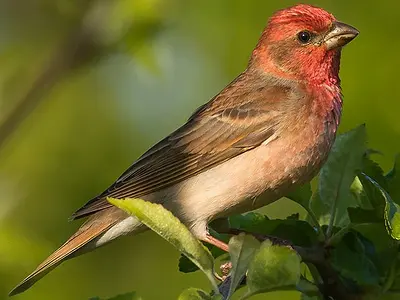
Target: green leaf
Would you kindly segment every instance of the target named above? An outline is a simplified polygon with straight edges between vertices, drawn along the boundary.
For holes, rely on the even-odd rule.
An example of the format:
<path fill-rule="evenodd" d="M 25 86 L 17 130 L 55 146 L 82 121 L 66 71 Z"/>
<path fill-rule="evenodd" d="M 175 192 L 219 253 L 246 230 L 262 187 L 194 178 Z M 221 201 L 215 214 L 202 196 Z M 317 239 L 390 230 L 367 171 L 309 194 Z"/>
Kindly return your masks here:
<path fill-rule="evenodd" d="M 247 281 L 248 291 L 243 298 L 248 298 L 253 295 L 270 291 L 277 290 L 295 289 L 300 279 L 301 271 L 301 258 L 296 252 L 288 247 L 274 245 L 269 241 L 264 241 L 250 264 L 247 276 Z"/>
<path fill-rule="evenodd" d="M 178 300 L 211 300 L 222 299 L 218 296 L 212 297 L 206 292 L 200 289 L 193 288 L 189 288 L 181 293 L 178 298 Z"/>
<path fill-rule="evenodd" d="M 191 273 L 199 270 L 199 268 L 188 258 L 184 255 L 182 253 L 179 262 L 178 267 L 180 272 L 187 273 Z M 208 248 L 214 258 L 217 258 L 223 255 L 224 255 L 228 256 L 226 252 L 210 244 L 205 244 L 204 246 Z M 211 232 L 213 236 L 222 241 L 224 241 L 228 242 L 230 238 L 223 234 L 219 234 L 215 232 L 210 229 Z"/>
<path fill-rule="evenodd" d="M 206 274 L 213 286 L 214 290 L 218 293 L 218 289 L 213 272 L 213 257 L 206 247 L 197 239 L 190 232 L 171 212 L 167 210 L 161 205 L 138 199 L 120 199 L 106 198 L 110 203 L 124 210 L 130 214 L 136 217 L 148 227 L 161 236 L 169 242 L 182 253 L 184 254 Z"/>
<path fill-rule="evenodd" d="M 281 219 L 270 220 L 264 215 L 257 213 L 249 213 L 243 215 L 235 216 L 230 218 L 231 227 L 237 229 L 259 234 L 284 239 L 282 240 L 287 240 L 296 245 L 306 247 L 311 246 L 318 241 L 317 233 L 314 229 L 307 221 L 291 219 L 279 220 Z"/>
<path fill-rule="evenodd" d="M 393 202 L 388 194 L 386 194 L 385 199 L 386 200 L 385 213 L 384 218 L 385 216 L 385 222 L 388 232 L 392 238 L 397 239 L 395 240 L 400 240 L 400 207 L 397 203 Z"/>
<path fill-rule="evenodd" d="M 316 296 L 320 295 L 319 287 L 302 276 L 296 286 L 296 289 L 299 291 L 303 294 L 310 296 Z"/>
<path fill-rule="evenodd" d="M 375 263 L 377 260 L 377 256 L 374 244 L 359 233 L 354 231 L 351 231 L 344 235 L 341 241 L 336 245 L 331 254 L 331 262 L 333 266 L 342 276 L 355 282 L 360 285 L 378 285 L 380 280 L 380 275 Z"/>
<path fill-rule="evenodd" d="M 390 269 L 396 259 L 398 251 L 398 242 L 390 237 L 387 233 L 385 226 L 383 222 L 379 223 L 370 223 L 356 224 L 352 226 L 354 230 L 358 232 L 367 239 L 373 243 L 376 253 L 377 258 L 372 258 L 375 264 L 379 271 L 381 277 L 385 277 L 388 269 Z"/>
<path fill-rule="evenodd" d="M 353 195 L 357 202 L 359 207 L 363 209 L 373 209 L 373 207 L 372 203 L 367 194 L 365 191 L 364 187 L 360 180 L 358 176 L 356 176 L 350 188 L 351 194 Z"/>
<path fill-rule="evenodd" d="M 351 223 L 357 224 L 368 223 L 375 223 L 382 222 L 383 220 L 383 215 L 378 213 L 376 210 L 367 209 L 363 209 L 359 207 L 349 207 L 348 209 L 348 213 Z"/>
<path fill-rule="evenodd" d="M 311 201 L 311 207 L 315 214 L 318 218 L 321 225 L 329 223 L 328 232 L 332 230 L 333 225 L 345 225 L 349 223 L 349 219 L 347 213 L 348 206 L 355 206 L 357 202 L 350 200 L 354 199 L 351 194 L 350 189 L 356 175 L 356 171 L 361 170 L 362 166 L 362 159 L 366 149 L 366 135 L 365 126 L 362 125 L 346 133 L 339 135 L 331 151 L 327 161 L 320 171 L 319 182 L 317 190 Z"/>
<path fill-rule="evenodd" d="M 299 187 L 294 191 L 285 196 L 287 197 L 287 198 L 299 204 L 306 210 L 308 214 L 306 219 L 320 232 L 320 225 L 314 213 L 311 208 L 312 191 L 310 182 L 306 184 Z"/>
<path fill-rule="evenodd" d="M 229 299 L 235 291 L 237 287 L 240 283 L 245 275 L 247 271 L 249 264 L 258 248 L 260 247 L 260 242 L 250 235 L 240 234 L 238 236 L 234 236 L 230 239 L 229 244 L 229 252 L 231 260 L 232 265 L 231 276 L 231 283 L 227 299 Z"/>
<path fill-rule="evenodd" d="M 358 174 L 353 183 L 351 187 L 351 190 L 357 201 L 360 208 L 368 210 L 375 209 L 381 209 L 383 213 L 383 201 L 381 193 L 378 191 L 370 181 L 365 179 L 365 177 L 361 174 L 365 174 L 369 177 L 374 179 L 379 185 L 385 189 L 387 188 L 387 180 L 383 173 L 382 168 L 374 161 L 370 157 L 367 153 L 363 156 L 362 166 L 362 170 Z"/>
<path fill-rule="evenodd" d="M 363 203 L 369 202 L 369 207 L 359 205 L 363 208 L 368 209 L 372 208 L 376 210 L 381 216 L 383 215 L 384 207 L 385 204 L 384 197 L 381 192 L 379 187 L 378 189 L 376 185 L 377 183 L 375 179 L 372 180 L 376 182 L 375 183 L 370 180 L 371 177 L 366 174 L 362 172 L 360 172 L 357 177 L 360 181 L 362 185 L 363 190 L 361 195 L 361 199 L 366 199 Z M 380 186 L 379 183 L 378 186 Z"/>
<path fill-rule="evenodd" d="M 354 226 L 353 224 L 350 224 L 341 228 L 334 227 L 332 236 L 326 240 L 325 244 L 330 247 L 335 246 L 339 243 L 340 243 L 342 239 Z"/>
<path fill-rule="evenodd" d="M 377 181 L 382 187 L 386 189 L 387 187 L 387 178 L 385 177 L 383 169 L 379 166 L 379 164 L 372 160 L 370 154 L 366 153 L 363 158 L 362 165 L 362 172 L 366 174 L 370 177 Z M 369 152 L 371 151 L 366 151 Z"/>
<path fill-rule="evenodd" d="M 325 225 L 329 224 L 330 217 L 329 206 L 322 202 L 319 191 L 318 187 L 315 192 L 314 192 L 310 201 L 310 205 L 312 212 L 316 218 L 318 224 L 322 227 Z"/>
<path fill-rule="evenodd" d="M 391 196 L 394 201 L 399 204 L 400 204 L 400 155 L 396 155 L 395 162 L 393 167 L 391 171 L 386 175 L 387 183 L 387 191 Z"/>
<path fill-rule="evenodd" d="M 254 231 L 251 229 L 255 229 L 261 226 L 265 223 L 265 221 L 269 220 L 267 216 L 260 213 L 252 212 L 248 213 L 239 215 L 236 215 L 229 217 L 229 223 L 231 228 L 240 229 L 251 231 Z"/>
<path fill-rule="evenodd" d="M 308 183 L 299 187 L 295 190 L 287 195 L 286 196 L 286 197 L 299 204 L 308 212 L 310 211 L 310 201 L 312 194 L 311 185 L 312 184 Z"/>
<path fill-rule="evenodd" d="M 400 240 L 400 206 L 392 200 L 390 196 L 376 181 L 364 174 L 364 177 L 367 179 L 379 190 L 385 201 L 385 207 L 384 214 L 385 224 L 388 232 L 393 239 Z"/>

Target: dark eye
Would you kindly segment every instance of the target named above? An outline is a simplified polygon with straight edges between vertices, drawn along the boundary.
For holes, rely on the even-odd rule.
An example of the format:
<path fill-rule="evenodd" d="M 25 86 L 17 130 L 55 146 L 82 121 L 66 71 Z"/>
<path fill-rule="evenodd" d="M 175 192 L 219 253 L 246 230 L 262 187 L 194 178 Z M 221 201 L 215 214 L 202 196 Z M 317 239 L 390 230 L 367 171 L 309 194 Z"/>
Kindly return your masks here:
<path fill-rule="evenodd" d="M 297 36 L 299 41 L 303 44 L 308 44 L 306 43 L 310 42 L 311 38 L 311 33 L 307 31 L 302 31 L 300 32 L 299 32 Z"/>

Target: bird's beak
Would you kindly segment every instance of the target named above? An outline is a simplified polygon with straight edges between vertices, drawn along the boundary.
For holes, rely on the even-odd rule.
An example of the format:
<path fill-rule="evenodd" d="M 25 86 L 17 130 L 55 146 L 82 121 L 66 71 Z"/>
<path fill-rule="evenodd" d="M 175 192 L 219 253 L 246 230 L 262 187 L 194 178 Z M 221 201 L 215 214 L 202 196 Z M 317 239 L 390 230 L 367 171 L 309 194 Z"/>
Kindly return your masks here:
<path fill-rule="evenodd" d="M 323 41 L 327 48 L 329 50 L 337 48 L 342 47 L 348 43 L 356 37 L 359 33 L 359 31 L 355 28 L 351 26 L 341 22 L 335 21 L 332 26 L 331 28 L 325 36 Z"/>

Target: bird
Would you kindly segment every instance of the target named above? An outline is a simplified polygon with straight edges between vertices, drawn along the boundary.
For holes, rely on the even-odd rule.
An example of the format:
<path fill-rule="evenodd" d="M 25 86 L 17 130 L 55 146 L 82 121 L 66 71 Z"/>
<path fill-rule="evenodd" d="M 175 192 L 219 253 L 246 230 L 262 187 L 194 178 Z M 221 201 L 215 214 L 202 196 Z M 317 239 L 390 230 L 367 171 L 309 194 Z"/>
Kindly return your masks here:
<path fill-rule="evenodd" d="M 357 29 L 336 19 L 332 14 L 321 8 L 304 4 L 298 4 L 277 11 L 271 16 L 250 56 L 246 69 L 209 101 L 197 109 L 182 126 L 153 146 L 141 156 L 105 191 L 89 201 L 72 215 L 72 219 L 88 218 L 85 223 L 61 246 L 9 293 L 13 295 L 23 292 L 49 272 L 66 260 L 91 251 L 121 236 L 142 232 L 149 229 L 135 217 L 110 204 L 106 198 L 137 198 L 160 204 L 174 214 L 198 239 L 227 251 L 229 246 L 209 234 L 208 225 L 211 221 L 262 207 L 279 199 L 298 186 L 310 181 L 318 172 L 326 160 L 334 142 L 341 116 L 343 100 L 340 84 L 339 71 L 342 48 L 359 34 Z"/>

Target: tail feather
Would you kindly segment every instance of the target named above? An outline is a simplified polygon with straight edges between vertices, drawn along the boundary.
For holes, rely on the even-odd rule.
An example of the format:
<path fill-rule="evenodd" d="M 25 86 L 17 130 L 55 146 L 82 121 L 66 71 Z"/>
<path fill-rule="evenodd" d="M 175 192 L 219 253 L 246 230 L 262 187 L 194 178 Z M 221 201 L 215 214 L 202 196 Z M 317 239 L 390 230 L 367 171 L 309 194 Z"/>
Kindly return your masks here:
<path fill-rule="evenodd" d="M 66 260 L 84 253 L 92 249 L 91 247 L 85 247 L 90 242 L 109 229 L 117 223 L 118 219 L 114 219 L 113 221 L 105 222 L 98 222 L 98 215 L 97 218 L 91 218 L 81 226 L 77 232 L 72 236 L 43 262 L 28 276 L 9 293 L 9 297 L 23 292 L 29 288 L 44 276 L 64 261 Z"/>

